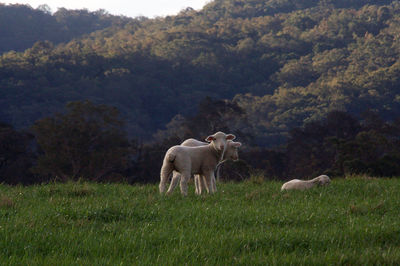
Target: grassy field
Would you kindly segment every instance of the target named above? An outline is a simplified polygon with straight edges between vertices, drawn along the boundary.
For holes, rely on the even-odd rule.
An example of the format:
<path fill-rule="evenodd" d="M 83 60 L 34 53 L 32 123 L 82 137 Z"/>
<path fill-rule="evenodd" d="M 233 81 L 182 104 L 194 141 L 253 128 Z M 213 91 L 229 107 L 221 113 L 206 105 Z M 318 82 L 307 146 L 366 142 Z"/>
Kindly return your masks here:
<path fill-rule="evenodd" d="M 346 264 L 366 265 L 371 264 L 400 265 L 400 179 L 335 179 L 330 186 L 315 188 L 308 191 L 279 192 L 282 182 L 251 182 L 218 184 L 219 192 L 214 195 L 195 196 L 193 183 L 188 198 L 183 198 L 178 191 L 168 197 L 160 196 L 156 185 L 138 185 L 77 183 L 55 184 L 28 187 L 0 185 L 0 265 L 220 265 Z"/>

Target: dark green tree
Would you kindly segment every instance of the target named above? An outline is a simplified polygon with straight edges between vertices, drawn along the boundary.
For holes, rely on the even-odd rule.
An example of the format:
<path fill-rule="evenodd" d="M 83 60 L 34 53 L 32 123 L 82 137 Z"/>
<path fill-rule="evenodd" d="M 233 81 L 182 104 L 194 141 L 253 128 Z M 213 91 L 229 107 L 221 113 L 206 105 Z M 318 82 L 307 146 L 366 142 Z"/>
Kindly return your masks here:
<path fill-rule="evenodd" d="M 296 128 L 291 131 L 286 150 L 288 174 L 293 177 L 310 177 L 329 172 L 335 174 L 343 174 L 343 157 L 346 157 L 349 151 L 343 152 L 344 143 L 348 143 L 353 140 L 361 129 L 359 122 L 353 117 L 345 112 L 337 111 L 331 111 L 325 119 L 308 123 L 302 128 Z"/>
<path fill-rule="evenodd" d="M 104 105 L 97 105 L 89 101 L 79 102 L 71 102 L 66 105 L 67 113 L 58 113 L 54 116 L 41 119 L 34 124 L 33 129 L 39 146 L 42 152 L 38 159 L 37 167 L 34 169 L 38 174 L 56 177 L 62 180 L 75 179 L 81 178 L 98 181 L 105 181 L 111 176 L 122 172 L 127 168 L 129 163 L 130 147 L 126 134 L 123 128 L 123 120 L 119 117 L 119 113 L 116 108 Z"/>
<path fill-rule="evenodd" d="M 33 155 L 29 148 L 29 146 L 33 138 L 31 134 L 24 132 L 19 132 L 17 131 L 9 125 L 4 123 L 0 123 L 0 182 L 4 182 L 10 184 L 16 184 L 20 183 L 25 184 L 29 184 L 35 182 L 34 177 L 30 170 L 33 163 Z"/>

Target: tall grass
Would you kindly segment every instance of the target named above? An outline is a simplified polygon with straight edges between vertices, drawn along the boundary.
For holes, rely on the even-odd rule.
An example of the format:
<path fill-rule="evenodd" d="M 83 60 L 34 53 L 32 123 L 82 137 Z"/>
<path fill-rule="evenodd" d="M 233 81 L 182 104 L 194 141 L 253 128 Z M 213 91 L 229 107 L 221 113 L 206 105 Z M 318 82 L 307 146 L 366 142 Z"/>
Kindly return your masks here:
<path fill-rule="evenodd" d="M 192 184 L 189 196 L 184 199 L 177 190 L 172 196 L 160 196 L 156 185 L 138 185 L 78 183 L 54 184 L 26 187 L 0 186 L 0 265 L 7 265 L 194 265 L 203 264 L 207 265 L 300 264 L 354 264 L 358 265 L 377 264 L 398 265 L 400 261 L 400 179 L 336 179 L 328 187 L 320 187 L 305 191 L 280 192 L 281 182 L 251 182 L 218 184 L 218 193 L 214 195 L 195 196 Z"/>

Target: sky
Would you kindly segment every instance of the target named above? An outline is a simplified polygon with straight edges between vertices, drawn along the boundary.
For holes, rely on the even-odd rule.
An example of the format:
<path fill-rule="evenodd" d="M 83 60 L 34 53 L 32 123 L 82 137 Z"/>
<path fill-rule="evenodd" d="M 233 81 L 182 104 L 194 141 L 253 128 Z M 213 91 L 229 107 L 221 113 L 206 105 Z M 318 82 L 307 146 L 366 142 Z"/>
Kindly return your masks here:
<path fill-rule="evenodd" d="M 145 16 L 151 18 L 158 16 L 175 15 L 184 8 L 191 7 L 197 10 L 201 9 L 205 4 L 213 0 L 106 0 L 88 0 L 84 1 L 80 0 L 33 0 L 25 1 L 21 0 L 17 1 L 0 1 L 7 4 L 28 4 L 33 8 L 37 8 L 39 5 L 46 4 L 50 7 L 52 12 L 56 12 L 58 8 L 63 7 L 67 9 L 82 9 L 86 8 L 90 11 L 95 11 L 99 9 L 103 9 L 114 15 L 122 15 L 130 17 Z"/>

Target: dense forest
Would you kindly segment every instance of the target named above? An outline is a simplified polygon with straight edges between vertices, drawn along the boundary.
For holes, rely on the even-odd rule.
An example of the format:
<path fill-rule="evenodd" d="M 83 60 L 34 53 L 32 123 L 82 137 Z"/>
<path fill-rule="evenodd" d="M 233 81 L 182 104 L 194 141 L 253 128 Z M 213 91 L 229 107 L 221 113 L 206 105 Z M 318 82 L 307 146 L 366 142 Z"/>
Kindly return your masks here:
<path fill-rule="evenodd" d="M 123 25 L 130 20 L 127 18 L 109 15 L 105 10 L 99 10 L 95 12 L 90 12 L 86 10 L 68 10 L 64 8 L 59 8 L 53 15 L 48 5 L 42 5 L 35 9 L 25 5 L 6 5 L 0 3 L 0 25 L 8 25 L 0 27 L 0 54 L 10 51 L 18 51 L 20 52 L 32 47 L 35 42 L 47 40 L 55 44 L 63 43 L 90 33 L 94 31 L 107 28 L 113 25 Z"/>
<path fill-rule="evenodd" d="M 88 101 L 95 104 L 111 106 L 119 111 L 128 139 L 133 139 L 136 163 L 126 168 L 140 172 L 140 176 L 150 175 L 144 166 L 155 151 L 159 157 L 166 146 L 176 144 L 188 137 L 203 138 L 215 130 L 225 130 L 236 134 L 248 146 L 246 164 L 241 165 L 242 171 L 248 171 L 249 167 L 267 169 L 272 176 L 281 177 L 288 175 L 306 176 L 322 171 L 343 174 L 350 169 L 359 172 L 364 169 L 382 176 L 381 166 L 372 165 L 372 159 L 361 158 L 361 151 L 349 159 L 348 146 L 361 145 L 359 134 L 367 131 L 365 138 L 385 139 L 387 147 L 377 140 L 379 151 L 374 158 L 388 164 L 396 162 L 397 151 L 393 150 L 398 136 L 392 131 L 400 114 L 400 1 L 353 0 L 213 0 L 200 10 L 186 9 L 176 15 L 151 19 L 143 17 L 133 18 L 110 16 L 105 10 L 93 11 L 60 9 L 52 14 L 45 5 L 36 9 L 23 5 L 0 5 L 0 22 L 9 26 L 0 28 L 0 118 L 8 132 L 32 129 L 33 124 L 65 111 L 67 102 Z M 302 147 L 302 152 L 309 152 L 309 157 L 291 158 L 289 149 L 299 149 L 300 141 L 297 136 L 313 135 L 310 125 L 319 126 L 318 136 L 311 137 L 317 144 L 312 150 Z M 350 121 L 354 128 L 349 135 L 341 136 L 331 130 L 333 116 Z M 368 117 L 378 117 L 388 131 L 375 128 L 373 132 L 368 128 Z M 22 131 L 15 138 L 20 137 L 21 143 L 33 137 L 30 132 Z M 303 159 L 311 168 L 299 170 L 299 159 Z M 251 158 L 258 154 L 266 159 L 251 163 Z M 329 150 L 327 157 L 316 155 Z M 315 158 L 326 158 L 321 163 Z M 263 161 L 264 165 L 254 166 Z"/>

